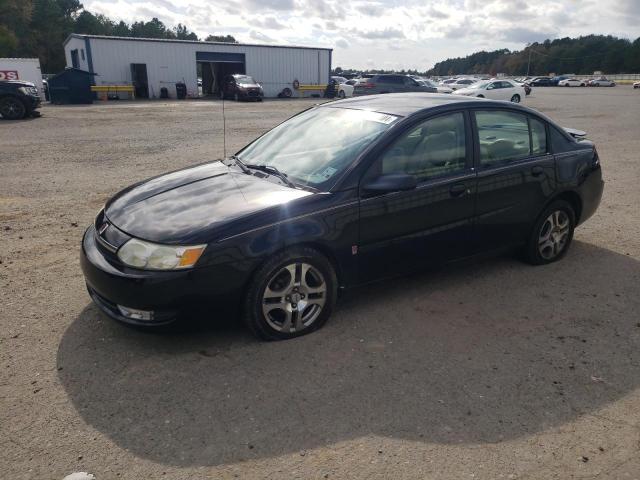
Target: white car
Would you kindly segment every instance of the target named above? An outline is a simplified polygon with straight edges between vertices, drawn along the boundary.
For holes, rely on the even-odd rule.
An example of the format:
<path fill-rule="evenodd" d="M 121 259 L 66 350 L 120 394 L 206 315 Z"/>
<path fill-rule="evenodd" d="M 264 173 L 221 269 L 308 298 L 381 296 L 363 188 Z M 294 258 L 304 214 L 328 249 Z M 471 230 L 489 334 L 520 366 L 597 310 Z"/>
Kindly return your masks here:
<path fill-rule="evenodd" d="M 445 85 L 455 91 L 456 90 L 468 87 L 473 84 L 478 82 L 478 80 L 469 78 L 460 78 L 462 79 L 458 79 L 454 82 Z"/>
<path fill-rule="evenodd" d="M 615 82 L 610 80 L 605 77 L 599 77 L 588 82 L 588 86 L 595 87 L 612 87 L 617 86 Z"/>
<path fill-rule="evenodd" d="M 640 89 L 640 81 L 638 82 L 633 83 L 633 88 L 636 89 Z"/>
<path fill-rule="evenodd" d="M 485 98 L 496 100 L 504 100 L 519 103 L 525 98 L 526 94 L 523 86 L 508 80 L 491 80 L 489 81 L 480 81 L 468 87 L 454 91 L 453 94 Z"/>
<path fill-rule="evenodd" d="M 584 87 L 586 86 L 586 82 L 576 78 L 568 78 L 559 81 L 557 86 L 572 87 Z"/>
<path fill-rule="evenodd" d="M 337 96 L 340 98 L 344 98 L 351 97 L 353 96 L 354 86 L 346 83 L 340 83 L 337 87 Z"/>

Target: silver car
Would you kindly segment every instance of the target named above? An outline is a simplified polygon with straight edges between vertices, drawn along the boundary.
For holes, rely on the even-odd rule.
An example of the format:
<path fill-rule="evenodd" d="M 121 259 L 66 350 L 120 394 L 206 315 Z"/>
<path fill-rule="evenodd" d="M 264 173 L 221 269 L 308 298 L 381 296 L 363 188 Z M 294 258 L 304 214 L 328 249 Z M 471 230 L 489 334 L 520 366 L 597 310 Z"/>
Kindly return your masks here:
<path fill-rule="evenodd" d="M 433 93 L 437 93 L 437 88 L 419 82 L 407 75 L 391 74 L 380 74 L 374 76 L 366 81 L 356 84 L 354 90 L 354 96 L 389 93 L 422 92 Z"/>

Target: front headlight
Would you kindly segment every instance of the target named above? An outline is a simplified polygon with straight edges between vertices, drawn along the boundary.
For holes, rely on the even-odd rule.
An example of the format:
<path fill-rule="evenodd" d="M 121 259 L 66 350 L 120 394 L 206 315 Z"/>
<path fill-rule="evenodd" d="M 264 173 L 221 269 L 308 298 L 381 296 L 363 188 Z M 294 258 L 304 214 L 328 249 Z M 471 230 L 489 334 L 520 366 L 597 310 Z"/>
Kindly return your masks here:
<path fill-rule="evenodd" d="M 22 93 L 26 95 L 37 95 L 38 93 L 38 91 L 36 87 L 20 87 L 18 90 Z"/>
<path fill-rule="evenodd" d="M 194 266 L 207 246 L 206 245 L 186 246 L 180 246 L 160 245 L 136 239 L 132 239 L 128 241 L 118 250 L 117 255 L 121 261 L 127 265 L 141 269 L 156 270 L 173 270 L 190 268 Z"/>

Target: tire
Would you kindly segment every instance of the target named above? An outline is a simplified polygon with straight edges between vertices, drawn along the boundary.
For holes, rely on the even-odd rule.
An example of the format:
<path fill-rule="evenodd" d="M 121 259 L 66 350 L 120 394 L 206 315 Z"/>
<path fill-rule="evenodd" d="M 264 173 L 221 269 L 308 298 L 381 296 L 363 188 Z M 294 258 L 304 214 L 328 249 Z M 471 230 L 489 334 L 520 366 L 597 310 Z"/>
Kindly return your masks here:
<path fill-rule="evenodd" d="M 324 325 L 333 311 L 337 296 L 337 278 L 332 263 L 323 255 L 310 247 L 295 247 L 275 255 L 271 258 L 252 276 L 244 302 L 242 318 L 249 329 L 256 337 L 266 340 L 281 340 L 293 338 L 313 332 Z"/>
<path fill-rule="evenodd" d="M 285 87 L 282 92 L 284 98 L 291 98 L 293 93 L 291 89 L 287 87 Z"/>
<path fill-rule="evenodd" d="M 345 92 L 343 91 L 345 90 L 341 90 L 338 95 L 339 98 L 344 99 L 346 96 Z"/>
<path fill-rule="evenodd" d="M 10 96 L 0 99 L 0 113 L 4 119 L 11 120 L 17 120 L 25 118 L 27 111 L 25 106 L 22 101 L 15 97 Z"/>
<path fill-rule="evenodd" d="M 485 98 L 484 95 L 480 94 L 481 95 L 477 95 L 477 98 Z"/>
<path fill-rule="evenodd" d="M 525 260 L 532 265 L 542 265 L 551 263 L 562 259 L 568 250 L 574 235 L 575 223 L 575 212 L 571 204 L 563 200 L 556 200 L 549 205 L 539 216 L 534 226 L 525 250 Z"/>
<path fill-rule="evenodd" d="M 262 102 L 263 100 L 262 96 L 261 98 L 260 96 L 257 100 L 258 102 Z"/>
<path fill-rule="evenodd" d="M 513 103 L 520 103 L 521 99 L 521 98 L 519 94 L 514 94 L 511 98 L 510 102 L 511 101 Z"/>

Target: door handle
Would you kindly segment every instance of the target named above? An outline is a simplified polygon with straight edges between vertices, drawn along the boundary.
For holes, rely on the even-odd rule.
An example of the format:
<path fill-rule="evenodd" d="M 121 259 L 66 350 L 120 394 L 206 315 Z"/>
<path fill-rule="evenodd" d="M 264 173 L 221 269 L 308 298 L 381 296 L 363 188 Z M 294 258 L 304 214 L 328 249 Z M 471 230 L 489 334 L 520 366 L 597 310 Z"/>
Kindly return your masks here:
<path fill-rule="evenodd" d="M 450 191 L 450 195 L 453 197 L 458 197 L 462 196 L 467 193 L 470 193 L 470 190 L 468 190 L 465 184 L 456 184 L 451 186 Z"/>
<path fill-rule="evenodd" d="M 533 166 L 531 170 L 531 174 L 536 177 L 541 175 L 544 173 L 544 169 L 540 166 Z"/>

